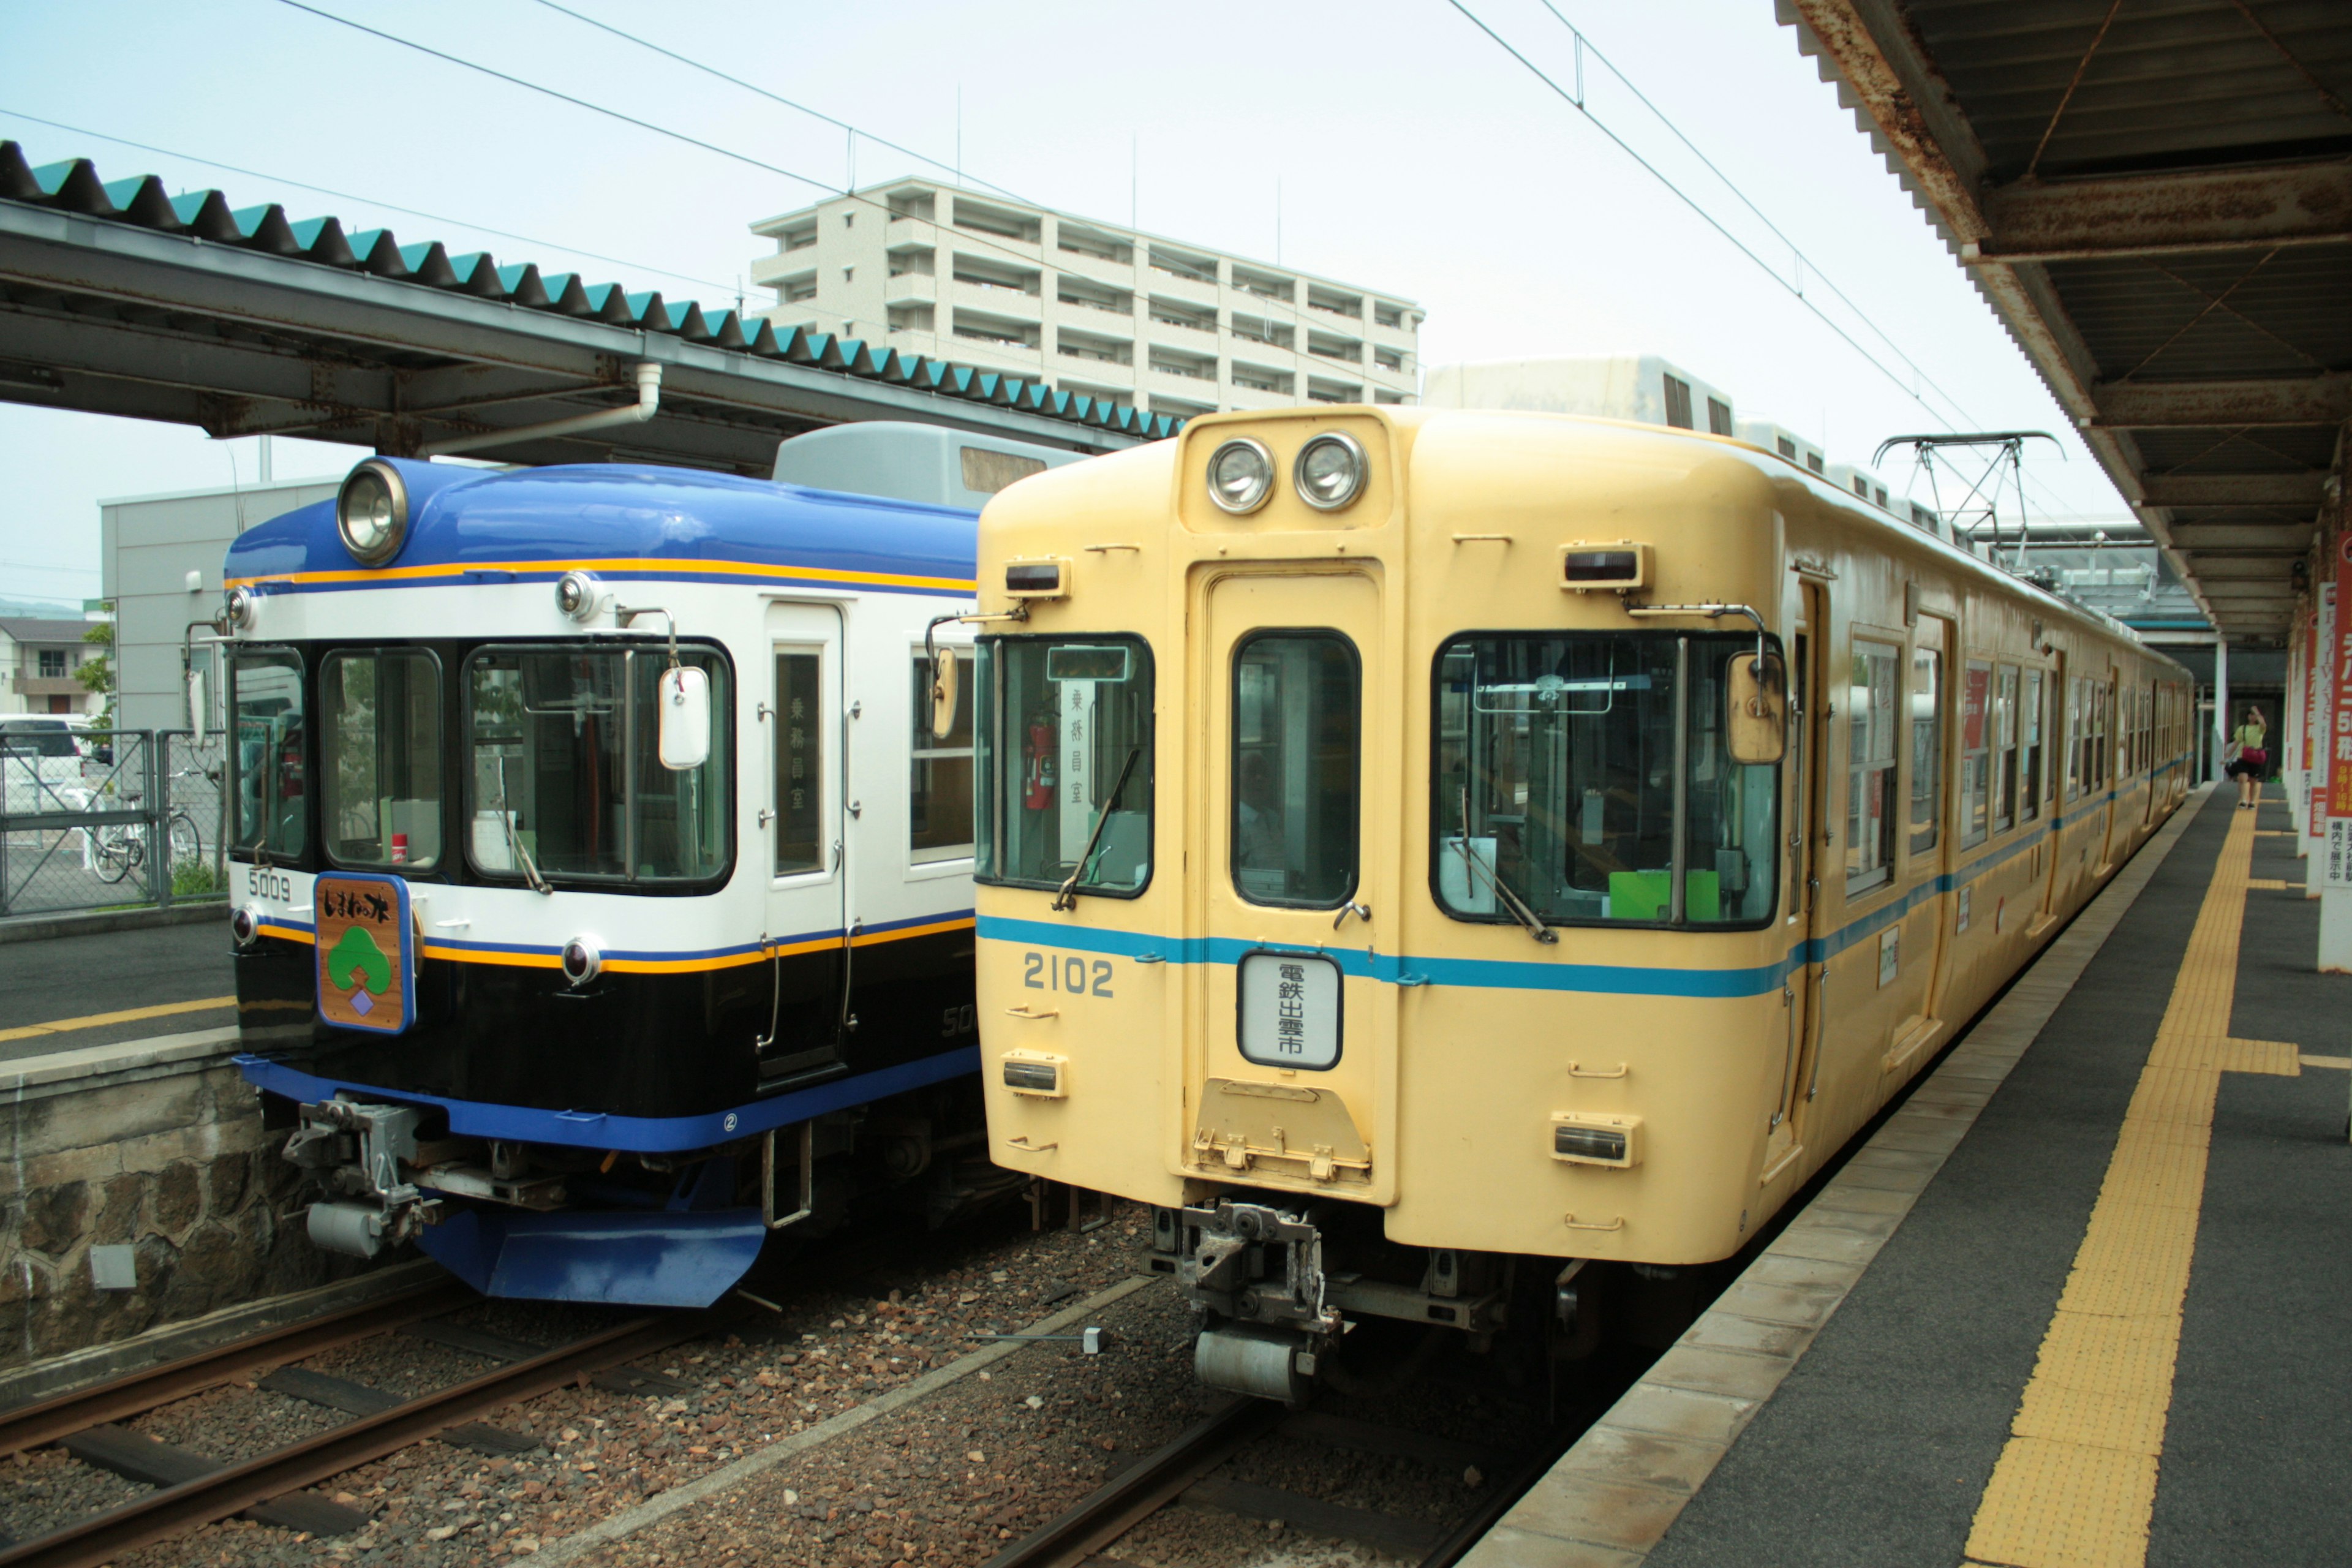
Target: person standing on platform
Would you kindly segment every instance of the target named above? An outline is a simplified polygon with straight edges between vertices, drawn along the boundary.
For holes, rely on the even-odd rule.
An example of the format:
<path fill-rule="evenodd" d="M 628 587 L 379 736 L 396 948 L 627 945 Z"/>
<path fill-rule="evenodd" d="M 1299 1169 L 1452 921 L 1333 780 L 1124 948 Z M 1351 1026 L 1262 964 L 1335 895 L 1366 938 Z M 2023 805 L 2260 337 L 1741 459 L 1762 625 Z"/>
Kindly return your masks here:
<path fill-rule="evenodd" d="M 2240 794 L 2239 809 L 2252 809 L 2260 805 L 2261 787 L 2267 763 L 2266 728 L 2259 709 L 2250 705 L 2244 710 L 2242 720 L 2231 737 L 2230 756 L 2225 771 L 2237 779 Z"/>

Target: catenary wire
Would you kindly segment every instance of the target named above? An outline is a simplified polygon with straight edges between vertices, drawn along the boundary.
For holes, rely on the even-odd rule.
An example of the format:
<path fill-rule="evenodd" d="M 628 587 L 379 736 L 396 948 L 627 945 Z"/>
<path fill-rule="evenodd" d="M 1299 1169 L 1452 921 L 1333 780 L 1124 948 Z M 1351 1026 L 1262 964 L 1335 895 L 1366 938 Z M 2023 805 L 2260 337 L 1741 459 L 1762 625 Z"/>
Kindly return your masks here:
<path fill-rule="evenodd" d="M 638 261 L 605 255 L 554 241 L 493 227 L 466 219 L 412 208 L 369 196 L 343 191 L 102 132 L 0 106 L 0 115 L 177 160 L 413 216 L 448 225 L 577 257 L 713 288 L 732 289 L 734 285 Z"/>
<path fill-rule="evenodd" d="M 279 4 L 385 41 L 714 154 L 774 174 L 887 214 L 887 205 L 861 194 L 601 104 L 330 12 L 297 0 L 279 0 Z M 1032 258 L 961 229 L 957 240 L 1029 265 Z M 1288 312 L 1293 329 L 1311 329 L 1294 302 L 1267 300 L 1268 306 L 1279 306 Z M 1303 347 L 1291 351 L 1304 356 Z"/>
<path fill-rule="evenodd" d="M 1586 105 L 1459 0 L 1446 2 L 1589 122 L 1732 246 L 1784 289 L 1842 341 L 1899 388 L 1948 431 L 1958 429 L 1949 416 L 1936 408 L 1921 392 L 1871 352 L 1664 172 L 1639 153 Z M 1962 419 L 1976 424 L 1974 416 L 1895 345 L 1892 339 L 1824 276 L 1832 292 L 1927 385 L 1937 392 Z M 1785 244 L 1787 237 L 1665 118 L 1612 63 L 1601 56 L 1603 65 L 1657 116 Z M 2061 510 L 2053 493 L 2036 479 L 2034 483 L 2054 512 Z M 1545 2 L 1545 8 L 1582 42 L 1582 35 Z M 1597 57 L 1601 52 L 1583 43 Z M 1791 243 L 1791 252 L 1802 256 Z"/>

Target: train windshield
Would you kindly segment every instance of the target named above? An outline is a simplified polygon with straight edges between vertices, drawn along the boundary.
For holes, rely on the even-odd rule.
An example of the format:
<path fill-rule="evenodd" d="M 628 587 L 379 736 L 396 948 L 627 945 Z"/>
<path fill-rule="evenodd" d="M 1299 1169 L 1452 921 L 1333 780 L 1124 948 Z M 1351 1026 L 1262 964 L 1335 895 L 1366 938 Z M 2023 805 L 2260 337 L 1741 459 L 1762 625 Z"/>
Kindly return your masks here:
<path fill-rule="evenodd" d="M 232 846 L 238 849 L 289 858 L 301 857 L 306 841 L 304 668 L 299 654 L 289 648 L 238 648 L 231 658 L 231 760 L 235 773 L 236 821 Z"/>
<path fill-rule="evenodd" d="M 1073 639 L 989 638 L 980 644 L 975 875 L 982 881 L 1051 889 L 1071 880 L 1075 891 L 1132 897 L 1149 882 L 1153 780 L 1151 742 L 1153 669 L 1149 649 L 1139 638 L 1103 636 Z"/>
<path fill-rule="evenodd" d="M 1754 636 L 1645 634 L 1479 635 L 1451 641 L 1437 659 L 1433 880 L 1443 905 L 1456 917 L 1479 920 L 1722 926 L 1757 923 L 1773 912 L 1779 766 L 1733 763 L 1724 742 L 1727 661 L 1757 647 Z M 1683 714 L 1681 788 L 1677 789 L 1677 710 Z"/>
<path fill-rule="evenodd" d="M 427 649 L 337 651 L 323 660 L 320 675 L 322 786 L 322 837 L 331 858 L 341 865 L 427 869 L 438 865 L 442 850 L 442 698 L 440 660 Z"/>
<path fill-rule="evenodd" d="M 477 870 L 494 879 L 704 882 L 724 874 L 731 854 L 728 782 L 730 776 L 728 669 L 723 659 L 709 649 L 681 648 L 679 660 L 707 672 L 712 695 L 711 748 L 699 767 L 672 773 L 659 762 L 656 685 L 670 658 L 665 650 L 537 646 L 483 648 L 466 661 L 468 858 Z"/>

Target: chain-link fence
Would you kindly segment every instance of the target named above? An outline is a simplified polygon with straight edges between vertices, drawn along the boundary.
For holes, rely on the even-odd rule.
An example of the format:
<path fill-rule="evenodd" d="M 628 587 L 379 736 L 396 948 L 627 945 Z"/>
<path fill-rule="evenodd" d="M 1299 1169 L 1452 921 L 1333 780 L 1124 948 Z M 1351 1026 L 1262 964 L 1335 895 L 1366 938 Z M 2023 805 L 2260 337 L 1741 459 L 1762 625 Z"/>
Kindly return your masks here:
<path fill-rule="evenodd" d="M 224 742 L 216 734 L 199 743 L 186 731 L 0 728 L 0 916 L 153 904 L 226 896 Z"/>

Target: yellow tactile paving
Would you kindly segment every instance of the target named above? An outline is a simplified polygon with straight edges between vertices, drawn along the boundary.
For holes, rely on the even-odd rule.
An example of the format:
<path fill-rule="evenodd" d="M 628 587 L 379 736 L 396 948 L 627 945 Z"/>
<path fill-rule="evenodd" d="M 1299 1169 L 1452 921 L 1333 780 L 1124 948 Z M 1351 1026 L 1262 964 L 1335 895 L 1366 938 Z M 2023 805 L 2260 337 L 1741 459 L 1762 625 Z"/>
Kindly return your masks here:
<path fill-rule="evenodd" d="M 2250 879 L 2248 886 L 2251 890 L 2286 890 L 2290 885 L 2286 880 L 2275 879 Z"/>
<path fill-rule="evenodd" d="M 2306 1061 L 2292 1044 L 2237 1039 L 2229 1035 L 2245 896 L 2256 829 L 2249 814 L 2233 820 L 2202 903 L 2166 1012 L 2125 1116 L 2105 1178 L 2005 1446 L 1974 1519 L 1966 1553 L 1969 1563 L 2017 1568 L 2143 1568 L 2186 1293 L 2191 1269 L 2214 1107 L 2221 1071 L 2296 1075 Z"/>

